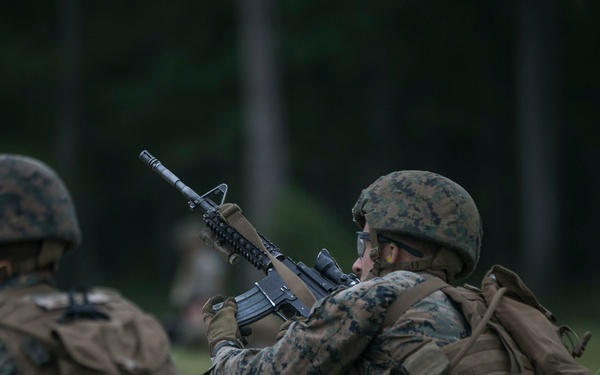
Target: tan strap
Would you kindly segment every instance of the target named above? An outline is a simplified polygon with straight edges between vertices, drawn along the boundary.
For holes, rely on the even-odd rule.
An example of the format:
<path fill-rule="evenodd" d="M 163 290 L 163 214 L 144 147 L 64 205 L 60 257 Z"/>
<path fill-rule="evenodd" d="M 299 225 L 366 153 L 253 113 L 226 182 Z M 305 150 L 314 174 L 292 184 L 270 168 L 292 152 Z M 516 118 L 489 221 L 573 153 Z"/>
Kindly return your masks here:
<path fill-rule="evenodd" d="M 402 364 L 403 368 L 407 374 L 414 375 L 435 375 L 446 374 L 449 362 L 447 357 L 434 341 L 430 341 L 408 357 Z"/>
<path fill-rule="evenodd" d="M 467 343 L 463 346 L 457 355 L 452 361 L 450 366 L 450 370 L 452 370 L 468 352 L 477 339 L 485 329 L 495 310 L 502 296 L 506 293 L 507 289 L 508 288 L 504 287 L 498 290 L 496 294 L 493 298 L 484 316 L 476 328 L 473 332 Z"/>
<path fill-rule="evenodd" d="M 267 250 L 256 230 L 246 218 L 242 214 L 240 207 L 235 204 L 225 203 L 219 207 L 218 211 L 223 219 L 240 233 L 244 237 L 263 252 L 269 259 L 284 282 L 303 304 L 310 308 L 316 302 L 316 298 L 301 279 L 294 272 L 284 265 Z"/>
<path fill-rule="evenodd" d="M 392 325 L 397 319 L 418 302 L 432 293 L 449 285 L 441 279 L 436 277 L 432 277 L 427 275 L 422 275 L 426 279 L 414 287 L 405 291 L 388 307 L 386 315 L 383 322 L 383 328 L 386 328 Z"/>

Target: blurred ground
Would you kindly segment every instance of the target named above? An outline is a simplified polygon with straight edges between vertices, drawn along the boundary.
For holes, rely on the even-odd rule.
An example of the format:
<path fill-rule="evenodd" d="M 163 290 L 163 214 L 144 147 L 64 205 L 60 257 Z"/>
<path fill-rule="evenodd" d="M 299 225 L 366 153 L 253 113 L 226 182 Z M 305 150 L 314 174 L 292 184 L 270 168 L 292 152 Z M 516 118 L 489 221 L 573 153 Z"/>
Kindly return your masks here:
<path fill-rule="evenodd" d="M 198 375 L 209 368 L 211 364 L 208 349 L 204 346 L 195 347 L 174 345 L 171 351 L 175 362 L 179 371 L 180 375 Z M 251 325 L 252 333 L 249 346 L 254 347 L 262 347 L 269 346 L 273 344 L 277 333 L 282 322 L 282 320 L 273 315 L 271 315 Z"/>

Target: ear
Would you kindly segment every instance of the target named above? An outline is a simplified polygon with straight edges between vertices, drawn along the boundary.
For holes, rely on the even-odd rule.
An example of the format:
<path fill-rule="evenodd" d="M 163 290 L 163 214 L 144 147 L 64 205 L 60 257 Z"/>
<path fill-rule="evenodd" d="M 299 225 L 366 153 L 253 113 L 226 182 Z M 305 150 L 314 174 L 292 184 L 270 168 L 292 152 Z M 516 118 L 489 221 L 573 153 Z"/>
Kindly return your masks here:
<path fill-rule="evenodd" d="M 399 259 L 400 251 L 399 247 L 394 243 L 390 243 L 388 247 L 386 248 L 390 250 L 386 253 L 385 261 L 386 259 L 387 263 L 392 264 L 396 263 Z"/>

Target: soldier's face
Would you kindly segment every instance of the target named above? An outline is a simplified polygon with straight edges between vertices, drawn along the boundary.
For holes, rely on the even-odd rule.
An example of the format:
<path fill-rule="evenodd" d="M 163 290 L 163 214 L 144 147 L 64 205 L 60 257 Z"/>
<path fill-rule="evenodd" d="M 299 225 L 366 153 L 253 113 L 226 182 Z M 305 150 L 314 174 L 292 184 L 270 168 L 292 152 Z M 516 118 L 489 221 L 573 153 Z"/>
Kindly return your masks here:
<path fill-rule="evenodd" d="M 370 257 L 371 244 L 370 241 L 364 241 L 364 252 L 362 257 L 358 257 L 354 263 L 352 267 L 354 273 L 360 276 L 361 281 L 365 281 L 367 278 L 371 269 L 373 268 L 373 262 Z M 366 224 L 363 230 L 364 232 L 368 232 L 370 227 Z"/>

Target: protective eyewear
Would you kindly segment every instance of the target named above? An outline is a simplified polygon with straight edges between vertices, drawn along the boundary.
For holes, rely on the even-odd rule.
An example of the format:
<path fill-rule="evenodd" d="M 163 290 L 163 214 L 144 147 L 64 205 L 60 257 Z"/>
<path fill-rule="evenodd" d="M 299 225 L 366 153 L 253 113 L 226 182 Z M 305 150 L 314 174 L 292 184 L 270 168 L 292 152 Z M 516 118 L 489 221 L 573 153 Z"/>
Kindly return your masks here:
<path fill-rule="evenodd" d="M 385 243 L 395 243 L 399 247 L 416 257 L 421 258 L 424 256 L 421 252 L 414 248 L 400 241 L 396 240 L 380 235 L 378 235 L 377 238 L 378 242 Z M 359 258 L 362 258 L 364 254 L 366 246 L 365 242 L 370 242 L 370 236 L 368 232 L 357 231 L 357 249 Z"/>

